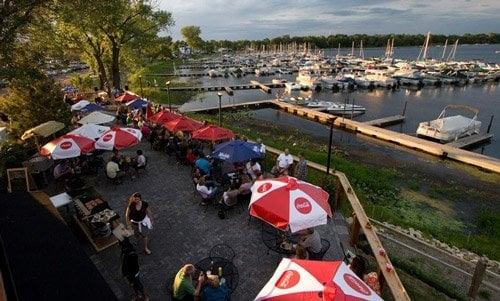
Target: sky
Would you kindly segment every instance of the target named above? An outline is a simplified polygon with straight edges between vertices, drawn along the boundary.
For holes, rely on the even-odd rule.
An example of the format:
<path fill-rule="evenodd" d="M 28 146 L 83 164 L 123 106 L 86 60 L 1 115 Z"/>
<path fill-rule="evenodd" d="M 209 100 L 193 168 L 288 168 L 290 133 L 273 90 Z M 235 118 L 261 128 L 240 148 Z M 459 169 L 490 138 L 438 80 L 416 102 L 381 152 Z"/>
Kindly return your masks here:
<path fill-rule="evenodd" d="M 425 33 L 429 31 L 436 33 L 452 34 L 490 32 L 500 32 L 500 0 L 157 0 L 156 7 L 172 12 L 175 24 L 168 33 L 175 39 L 181 39 L 180 28 L 187 25 L 200 26 L 203 40 L 217 39 L 230 39 L 228 40 L 270 38 L 287 34 L 292 36 L 365 33 L 369 34 L 382 33 Z"/>

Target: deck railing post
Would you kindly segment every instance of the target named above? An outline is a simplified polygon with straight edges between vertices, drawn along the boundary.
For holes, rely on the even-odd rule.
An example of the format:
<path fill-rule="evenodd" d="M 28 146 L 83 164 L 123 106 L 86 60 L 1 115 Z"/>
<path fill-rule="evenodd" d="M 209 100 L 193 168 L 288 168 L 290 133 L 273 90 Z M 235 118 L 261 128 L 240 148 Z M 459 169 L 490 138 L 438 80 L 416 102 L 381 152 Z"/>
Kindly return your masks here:
<path fill-rule="evenodd" d="M 471 281 L 471 285 L 468 294 L 472 301 L 476 298 L 486 270 L 487 264 L 487 259 L 483 257 L 481 257 L 478 261 L 475 268 L 473 276 Z"/>
<path fill-rule="evenodd" d="M 358 241 L 360 228 L 361 228 L 359 221 L 355 213 L 353 213 L 352 218 L 353 218 L 353 222 L 351 226 L 351 236 L 350 243 L 352 247 L 356 246 Z"/>

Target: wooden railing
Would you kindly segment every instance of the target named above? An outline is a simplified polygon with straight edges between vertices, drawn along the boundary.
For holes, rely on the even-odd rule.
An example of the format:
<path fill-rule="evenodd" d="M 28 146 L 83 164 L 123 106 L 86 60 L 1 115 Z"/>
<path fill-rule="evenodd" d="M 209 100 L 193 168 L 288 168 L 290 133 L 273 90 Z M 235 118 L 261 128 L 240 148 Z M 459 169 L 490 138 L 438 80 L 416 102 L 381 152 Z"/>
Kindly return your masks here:
<path fill-rule="evenodd" d="M 350 243 L 354 248 L 357 244 L 360 231 L 364 233 L 374 255 L 378 266 L 379 279 L 381 283 L 389 288 L 394 299 L 398 301 L 411 300 L 388 256 L 374 228 L 371 223 L 345 174 L 338 171 L 329 174 L 333 179 L 335 186 L 335 200 L 334 209 L 340 208 L 342 200 L 347 200 L 353 210 L 353 221 L 350 233 Z M 312 162 L 308 162 L 308 167 L 322 172 L 326 174 L 326 167 L 322 165 Z M 267 152 L 278 155 L 283 151 L 267 146 Z M 298 158 L 294 156 L 294 160 L 298 162 Z"/>

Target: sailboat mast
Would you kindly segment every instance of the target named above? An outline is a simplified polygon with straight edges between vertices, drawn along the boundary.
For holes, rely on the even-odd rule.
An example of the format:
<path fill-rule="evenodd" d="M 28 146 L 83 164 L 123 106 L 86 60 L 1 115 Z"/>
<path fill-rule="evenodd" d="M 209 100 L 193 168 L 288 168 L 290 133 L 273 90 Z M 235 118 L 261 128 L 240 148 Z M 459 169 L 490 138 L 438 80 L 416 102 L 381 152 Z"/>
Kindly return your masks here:
<path fill-rule="evenodd" d="M 455 60 L 455 57 L 456 51 L 458 47 L 458 40 L 459 42 L 458 38 L 456 41 L 453 49 L 452 60 Z"/>
<path fill-rule="evenodd" d="M 352 41 L 352 47 L 351 52 L 351 56 L 354 56 L 354 47 L 355 43 L 356 42 Z"/>
<path fill-rule="evenodd" d="M 361 40 L 360 45 L 360 50 L 359 55 L 363 60 L 364 58 L 363 44 L 363 40 Z"/>
<path fill-rule="evenodd" d="M 425 61 L 427 57 L 428 48 L 430 39 L 430 36 L 431 32 L 429 31 L 427 35 L 426 42 L 425 40 L 425 45 L 423 53 L 423 60 Z"/>
<path fill-rule="evenodd" d="M 448 42 L 448 39 L 446 39 L 445 44 L 444 46 L 441 60 L 443 60 L 445 56 L 446 51 Z"/>
<path fill-rule="evenodd" d="M 340 48 L 341 44 L 339 42 L 337 52 L 337 56 L 340 56 Z"/>
<path fill-rule="evenodd" d="M 392 58 L 394 54 L 394 36 L 392 39 L 390 50 L 390 57 Z"/>

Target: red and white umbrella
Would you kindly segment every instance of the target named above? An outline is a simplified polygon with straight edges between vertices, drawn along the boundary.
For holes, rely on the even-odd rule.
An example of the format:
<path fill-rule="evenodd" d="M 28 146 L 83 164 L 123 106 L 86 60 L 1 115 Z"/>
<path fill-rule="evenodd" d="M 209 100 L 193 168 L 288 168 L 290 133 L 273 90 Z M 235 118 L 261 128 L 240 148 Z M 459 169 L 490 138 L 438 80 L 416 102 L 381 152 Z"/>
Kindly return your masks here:
<path fill-rule="evenodd" d="M 332 217 L 332 212 L 328 200 L 329 194 L 320 187 L 304 182 L 292 177 L 280 177 L 280 178 L 260 180 L 255 182 L 252 187 L 252 195 L 249 207 L 251 215 L 261 219 L 279 229 L 286 230 L 288 226 L 292 233 L 304 229 L 320 225 L 326 224 L 328 216 Z"/>
<path fill-rule="evenodd" d="M 77 157 L 83 154 L 91 152 L 95 149 L 95 141 L 86 137 L 81 136 L 72 134 L 66 134 L 50 142 L 43 146 L 40 150 L 40 155 L 50 157 L 53 159 L 64 159 Z"/>
<path fill-rule="evenodd" d="M 179 118 L 169 121 L 163 124 L 163 126 L 169 130 L 169 131 L 174 133 L 179 131 L 188 132 L 192 132 L 203 127 L 203 125 L 197 121 L 194 120 L 184 116 L 180 116 Z"/>
<path fill-rule="evenodd" d="M 102 135 L 96 142 L 96 149 L 113 150 L 114 148 L 119 150 L 133 146 L 139 143 L 142 137 L 142 134 L 140 130 L 132 128 L 113 128 Z"/>
<path fill-rule="evenodd" d="M 361 301 L 378 301 L 382 299 L 367 285 L 342 261 L 315 261 L 283 258 L 274 274 L 255 299 L 255 301 Z"/>

